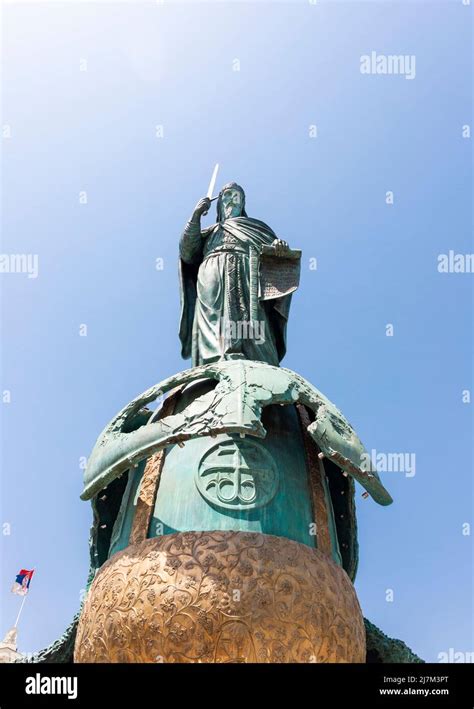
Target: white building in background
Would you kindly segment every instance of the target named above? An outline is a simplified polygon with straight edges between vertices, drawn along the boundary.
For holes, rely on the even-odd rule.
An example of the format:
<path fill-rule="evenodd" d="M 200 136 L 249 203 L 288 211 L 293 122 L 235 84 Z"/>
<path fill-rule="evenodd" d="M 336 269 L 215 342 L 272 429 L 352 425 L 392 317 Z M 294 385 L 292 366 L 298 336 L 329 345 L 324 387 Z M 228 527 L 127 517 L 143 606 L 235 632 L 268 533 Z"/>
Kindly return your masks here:
<path fill-rule="evenodd" d="M 22 654 L 17 651 L 17 630 L 15 626 L 6 633 L 4 640 L 0 644 L 0 663 L 10 663 L 22 657 Z"/>

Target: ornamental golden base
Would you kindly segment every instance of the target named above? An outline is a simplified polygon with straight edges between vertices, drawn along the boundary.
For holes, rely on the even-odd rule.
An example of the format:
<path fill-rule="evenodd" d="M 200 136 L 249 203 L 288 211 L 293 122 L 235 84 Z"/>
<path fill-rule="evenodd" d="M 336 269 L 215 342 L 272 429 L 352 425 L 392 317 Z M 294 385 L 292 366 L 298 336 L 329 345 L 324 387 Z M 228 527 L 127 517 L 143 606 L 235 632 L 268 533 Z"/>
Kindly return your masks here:
<path fill-rule="evenodd" d="M 115 554 L 99 569 L 86 598 L 78 627 L 74 658 L 75 663 L 132 662 L 137 663 L 226 663 L 239 662 L 274 663 L 288 662 L 307 663 L 365 663 L 365 633 L 362 613 L 352 584 L 346 573 L 327 556 L 305 545 L 285 538 L 257 533 L 216 531 L 212 532 L 184 532 L 148 539 Z"/>

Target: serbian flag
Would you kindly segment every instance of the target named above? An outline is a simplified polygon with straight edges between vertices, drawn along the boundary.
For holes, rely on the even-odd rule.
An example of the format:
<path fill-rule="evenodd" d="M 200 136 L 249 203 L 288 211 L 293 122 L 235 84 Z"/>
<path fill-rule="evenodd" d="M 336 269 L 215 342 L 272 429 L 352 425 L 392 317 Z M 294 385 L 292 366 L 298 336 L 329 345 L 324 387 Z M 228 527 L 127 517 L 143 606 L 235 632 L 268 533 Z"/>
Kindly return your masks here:
<path fill-rule="evenodd" d="M 12 593 L 24 596 L 27 594 L 31 580 L 34 570 L 29 570 L 21 569 L 19 573 L 16 577 L 15 583 L 13 585 L 11 589 Z"/>

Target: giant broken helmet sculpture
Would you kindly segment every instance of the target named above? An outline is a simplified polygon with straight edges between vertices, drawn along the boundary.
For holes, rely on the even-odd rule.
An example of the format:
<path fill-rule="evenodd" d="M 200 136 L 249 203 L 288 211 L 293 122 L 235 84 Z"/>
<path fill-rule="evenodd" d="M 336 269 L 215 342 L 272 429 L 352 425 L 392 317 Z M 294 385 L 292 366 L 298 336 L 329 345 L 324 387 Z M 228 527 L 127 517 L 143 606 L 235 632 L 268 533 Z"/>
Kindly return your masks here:
<path fill-rule="evenodd" d="M 356 433 L 339 410 L 305 378 L 279 365 L 286 351 L 286 329 L 292 295 L 299 283 L 301 252 L 291 249 L 264 223 L 246 215 L 244 190 L 233 182 L 222 188 L 217 201 L 217 223 L 202 230 L 200 217 L 210 209 L 210 198 L 200 199 L 180 240 L 181 326 L 182 357 L 192 357 L 193 367 L 155 385 L 125 406 L 102 432 L 88 460 L 82 499 L 91 501 L 94 517 L 90 541 L 91 567 L 83 606 L 61 639 L 35 660 L 90 662 L 314 662 L 418 661 L 402 641 L 391 640 L 363 617 L 353 585 L 358 558 L 354 481 L 358 481 L 379 505 L 392 502 Z"/>

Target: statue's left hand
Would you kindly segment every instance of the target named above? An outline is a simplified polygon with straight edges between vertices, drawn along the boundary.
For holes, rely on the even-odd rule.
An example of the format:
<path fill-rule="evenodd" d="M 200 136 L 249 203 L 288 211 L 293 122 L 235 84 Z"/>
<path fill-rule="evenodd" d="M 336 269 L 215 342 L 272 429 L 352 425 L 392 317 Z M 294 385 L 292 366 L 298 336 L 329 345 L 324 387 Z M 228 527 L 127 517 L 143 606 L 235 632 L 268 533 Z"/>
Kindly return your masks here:
<path fill-rule="evenodd" d="M 272 246 L 277 250 L 278 255 L 281 255 L 290 248 L 287 242 L 281 239 L 276 239 L 272 242 Z"/>

